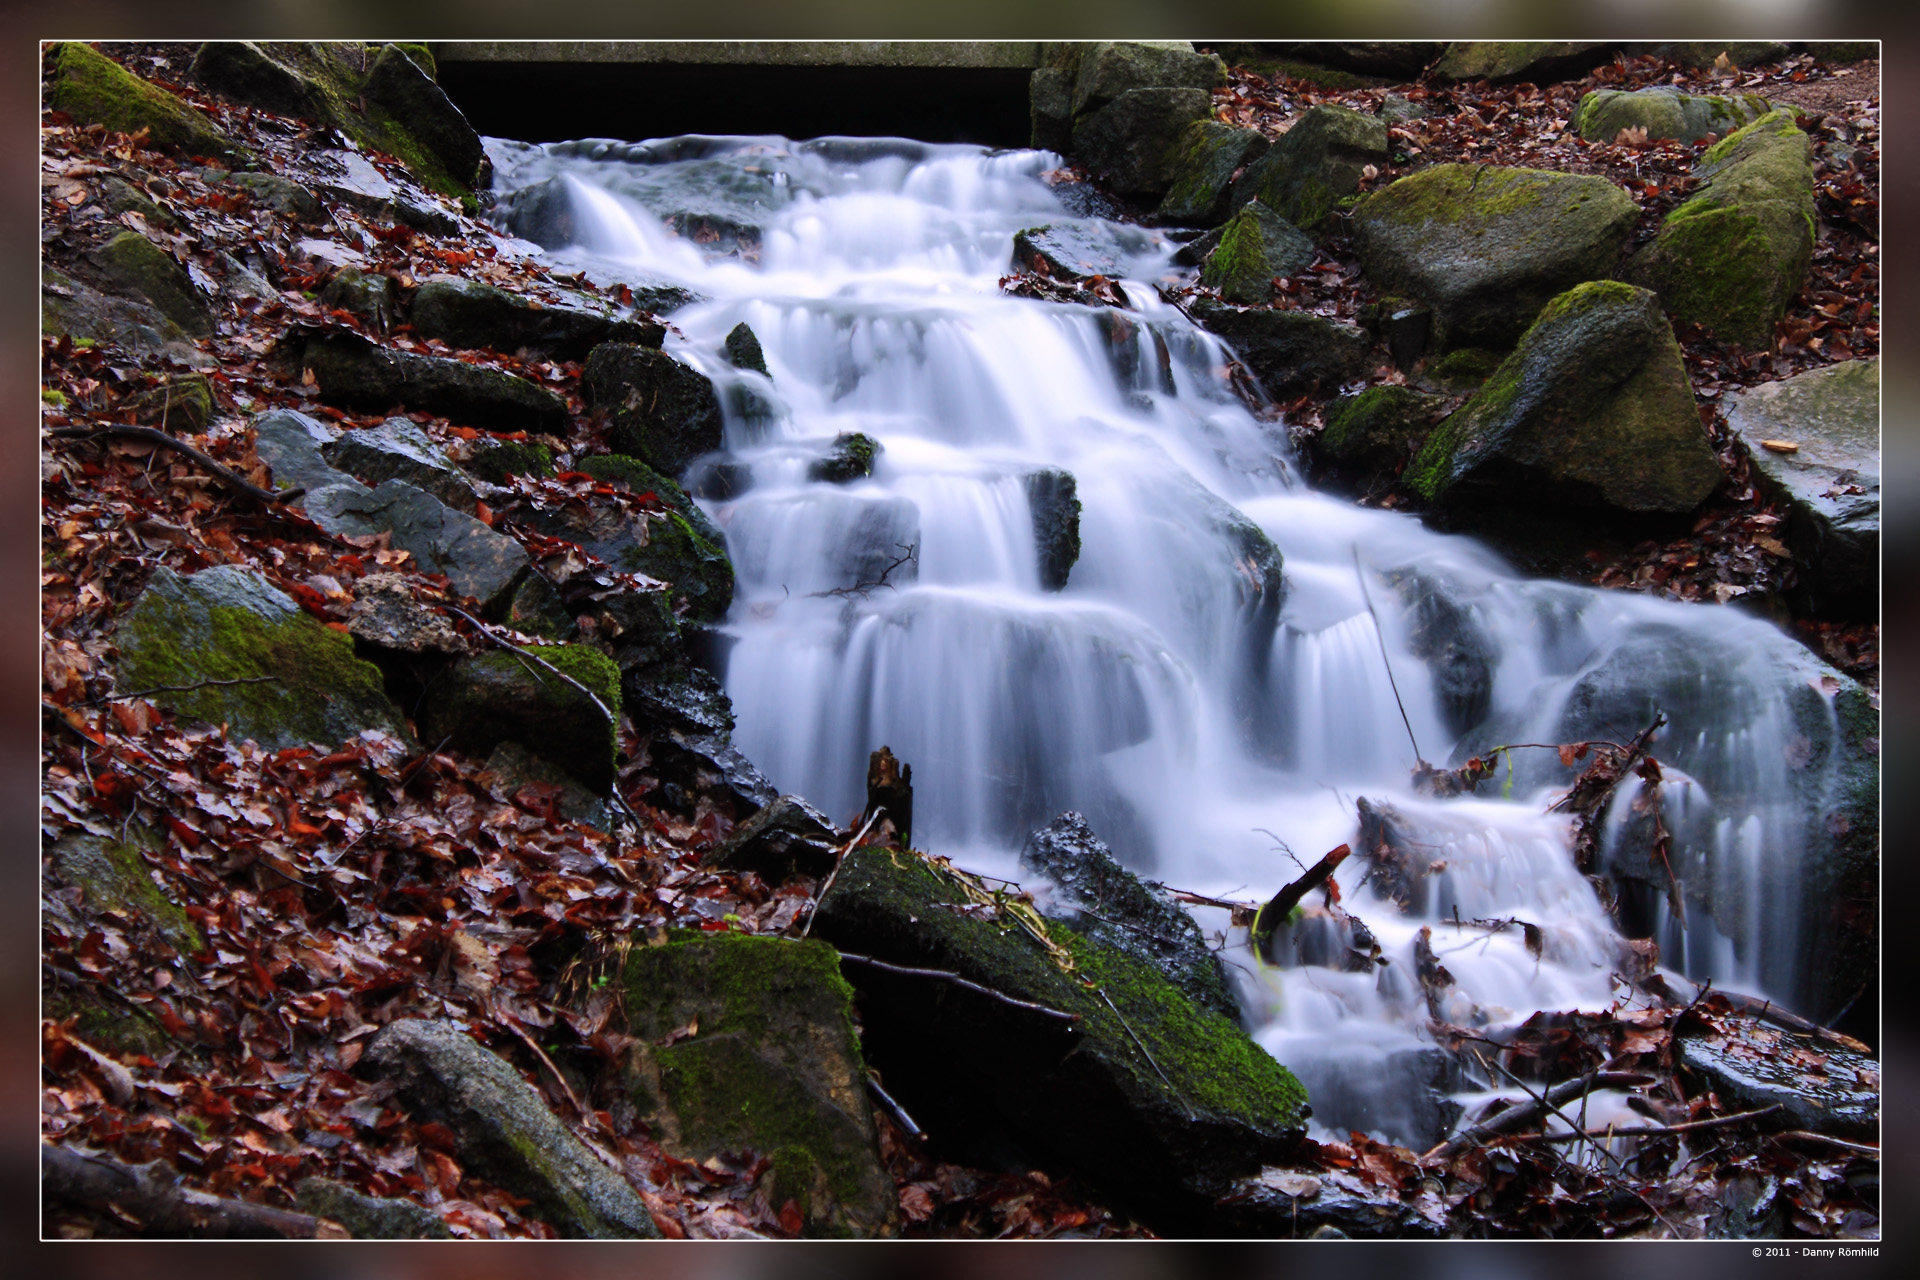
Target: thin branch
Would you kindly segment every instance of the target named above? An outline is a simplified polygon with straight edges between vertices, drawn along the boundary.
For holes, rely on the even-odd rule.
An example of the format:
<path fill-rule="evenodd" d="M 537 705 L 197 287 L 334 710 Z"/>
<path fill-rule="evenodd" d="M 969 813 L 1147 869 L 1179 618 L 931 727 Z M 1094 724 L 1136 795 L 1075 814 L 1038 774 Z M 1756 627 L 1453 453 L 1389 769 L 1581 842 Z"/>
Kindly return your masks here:
<path fill-rule="evenodd" d="M 149 427 L 118 424 L 98 424 L 90 426 L 51 427 L 46 434 L 55 439 L 69 439 L 89 442 L 105 437 L 116 437 L 142 440 L 184 455 L 247 496 L 268 505 L 283 505 L 305 495 L 306 489 L 301 487 L 278 491 L 261 488 L 202 451 L 161 430 Z"/>
<path fill-rule="evenodd" d="M 1873 1145 L 1855 1142 L 1833 1136 L 1805 1130 L 1791 1130 L 1772 1135 L 1776 1139 L 1791 1139 L 1812 1141 L 1831 1145 L 1838 1148 L 1878 1158 L 1881 1153 L 1880 1148 Z"/>
<path fill-rule="evenodd" d="M 184 692 L 209 687 L 221 687 L 278 681 L 280 677 L 272 675 L 227 679 L 211 679 L 183 685 L 163 685 L 122 693 L 108 694 L 76 704 L 84 706 L 100 705 L 112 701 L 129 700 L 166 692 Z"/>
<path fill-rule="evenodd" d="M 1630 1087 L 1654 1083 L 1654 1078 L 1641 1073 L 1625 1072 L 1600 1072 L 1589 1082 L 1584 1078 L 1564 1082 L 1549 1089 L 1544 1096 L 1534 1093 L 1522 1084 L 1532 1100 L 1529 1104 L 1513 1106 L 1426 1152 L 1421 1160 L 1450 1159 L 1470 1145 L 1482 1144 L 1491 1139 L 1512 1133 L 1536 1121 L 1560 1104 L 1571 1100 L 1590 1088 Z"/>
<path fill-rule="evenodd" d="M 862 599 L 868 598 L 872 591 L 882 587 L 892 590 L 898 590 L 889 580 L 894 571 L 908 563 L 917 564 L 918 544 L 896 544 L 904 553 L 890 561 L 877 579 L 861 581 L 849 586 L 808 593 L 808 598 L 829 597 L 851 598 L 856 596 Z"/>
<path fill-rule="evenodd" d="M 1082 1020 L 1081 1015 L 1022 1000 L 970 980 L 950 971 L 896 965 L 863 955 L 839 951 L 839 958 L 843 961 L 865 965 L 888 972 L 904 975 L 939 979 L 976 992 L 1004 1004 L 1055 1019 L 1076 1023 Z"/>
<path fill-rule="evenodd" d="M 913 1138 L 924 1140 L 926 1135 L 905 1110 L 881 1085 L 873 1075 L 869 1074 L 866 1078 L 867 1088 L 893 1119 Z"/>
<path fill-rule="evenodd" d="M 1263 960 L 1272 964 L 1271 943 L 1279 924 L 1308 891 L 1326 881 L 1351 853 L 1350 845 L 1343 843 L 1328 853 L 1301 876 L 1283 888 L 1258 911 L 1252 926 L 1252 936 L 1256 949 Z"/>
<path fill-rule="evenodd" d="M 877 806 L 855 834 L 837 853 L 834 866 L 816 894 L 806 922 L 802 928 L 800 937 L 808 936 L 820 903 L 831 887 L 845 858 L 886 811 L 884 806 Z"/>
<path fill-rule="evenodd" d="M 1415 753 L 1418 765 L 1423 768 L 1427 767 L 1424 757 L 1419 748 L 1403 701 L 1397 687 L 1380 622 L 1372 601 L 1360 559 L 1358 544 L 1353 547 L 1353 558 L 1356 570 L 1356 574 L 1367 609 L 1372 619 L 1383 662 L 1396 703 Z"/>
<path fill-rule="evenodd" d="M 1104 990 L 1094 985 L 1095 990 L 1112 1011 L 1130 1037 L 1168 1088 L 1181 1102 L 1183 1109 L 1187 1110 L 1190 1119 L 1194 1118 L 1191 1108 L 1155 1060 L 1145 1044 Z"/>
<path fill-rule="evenodd" d="M 1593 1130 L 1577 1130 L 1569 1133 L 1528 1135 L 1519 1140 L 1527 1142 L 1561 1143 L 1682 1133 L 1721 1127 L 1764 1116 L 1780 1110 L 1779 1103 L 1766 1107 L 1719 1117 L 1668 1125 L 1645 1126 L 1623 1129 Z"/>

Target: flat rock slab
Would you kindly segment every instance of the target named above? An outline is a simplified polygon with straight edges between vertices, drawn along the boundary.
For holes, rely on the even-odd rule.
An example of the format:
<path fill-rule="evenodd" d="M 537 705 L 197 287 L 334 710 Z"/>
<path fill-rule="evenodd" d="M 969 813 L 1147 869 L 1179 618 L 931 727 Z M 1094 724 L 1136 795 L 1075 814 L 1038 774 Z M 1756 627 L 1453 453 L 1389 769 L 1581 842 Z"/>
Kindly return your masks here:
<path fill-rule="evenodd" d="M 662 944 L 629 950 L 621 977 L 629 1028 L 637 1040 L 626 1075 L 637 1106 L 665 1148 L 691 1161 L 750 1148 L 772 1158 L 770 1195 L 776 1208 L 794 1200 L 810 1235 L 867 1237 L 892 1234 L 899 1224 L 894 1181 L 880 1161 L 865 1070 L 851 1019 L 853 992 L 842 977 L 834 948 L 820 942 L 725 934 L 681 934 Z"/>
<path fill-rule="evenodd" d="M 1208 299 L 1194 301 L 1190 311 L 1195 320 L 1230 346 L 1271 395 L 1283 395 L 1318 385 L 1327 390 L 1362 377 L 1367 372 L 1367 357 L 1371 344 L 1365 332 L 1356 325 L 1304 312 L 1256 308 L 1242 310 Z"/>
<path fill-rule="evenodd" d="M 508 1063 L 450 1023 L 404 1018 L 388 1025 L 372 1039 L 359 1067 L 363 1073 L 394 1082 L 398 1094 L 417 1117 L 440 1122 L 453 1132 L 462 1162 L 509 1191 L 528 1198 L 545 1221 L 567 1239 L 646 1239 L 660 1236 L 652 1216 L 634 1188 L 561 1124 L 537 1093 Z"/>
<path fill-rule="evenodd" d="M 1880 1065 L 1869 1057 L 1812 1038 L 1794 1035 L 1758 1023 L 1735 1023 L 1727 1036 L 1688 1035 L 1678 1040 L 1680 1066 L 1708 1082 L 1726 1106 L 1745 1110 L 1778 1105 L 1780 1112 L 1769 1124 L 1870 1140 L 1879 1136 L 1880 1106 Z"/>
<path fill-rule="evenodd" d="M 1727 410 L 1728 423 L 1746 445 L 1764 487 L 1789 505 L 1788 541 L 1815 608 L 1872 617 L 1877 604 L 1880 537 L 1880 386 L 1878 359 L 1844 362 L 1746 390 L 1733 399 Z M 1794 446 L 1791 452 L 1768 447 L 1768 443 Z"/>
<path fill-rule="evenodd" d="M 1609 277 L 1640 211 L 1625 191 L 1603 178 L 1529 169 L 1443 163 L 1401 179 L 1358 202 L 1351 217 L 1355 249 L 1370 280 L 1383 292 L 1416 299 L 1433 309 L 1437 347 L 1479 346 L 1505 347 L 1518 339 L 1549 300 L 1580 282 Z"/>
<path fill-rule="evenodd" d="M 471 481 L 418 426 L 404 418 L 390 418 L 374 426 L 344 432 L 321 448 L 325 457 L 336 467 L 373 486 L 391 478 L 404 481 L 435 496 L 448 505 L 471 514 L 475 510 L 476 498 Z"/>
<path fill-rule="evenodd" d="M 1144 231 L 1097 221 L 1055 223 L 1022 230 L 1014 236 L 1013 254 L 1016 264 L 1061 281 L 1076 282 L 1095 276 L 1116 279 L 1126 274 L 1132 260 L 1153 250 L 1153 238 Z"/>
<path fill-rule="evenodd" d="M 376 412 L 401 406 L 445 416 L 457 423 L 486 429 L 545 431 L 564 430 L 568 418 L 565 401 L 554 393 L 512 374 L 454 359 L 383 348 L 356 334 L 336 331 L 304 334 L 300 357 L 304 368 L 313 370 L 323 402 L 365 412 Z"/>
<path fill-rule="evenodd" d="M 233 740 L 252 739 L 275 749 L 319 743 L 337 744 L 372 728 L 403 738 L 409 737 L 404 718 L 384 692 L 379 669 L 355 657 L 351 638 L 322 625 L 261 575 L 232 566 L 218 566 L 185 577 L 160 567 L 117 628 L 116 687 L 126 692 L 175 686 L 149 696 L 157 703 L 194 718 L 226 725 Z"/>
<path fill-rule="evenodd" d="M 450 508 L 434 496 L 401 480 L 388 480 L 371 490 L 347 477 L 344 481 L 310 491 L 301 502 L 308 513 L 326 531 L 364 537 L 390 531 L 394 547 L 410 552 L 422 571 L 445 574 L 456 591 L 488 604 L 509 589 L 530 561 L 523 547 L 514 539 L 498 533 L 472 516 Z"/>
<path fill-rule="evenodd" d="M 656 322 L 624 318 L 579 302 L 542 304 L 484 283 L 454 279 L 425 281 L 414 295 L 408 318 L 418 336 L 439 339 L 454 347 L 511 353 L 522 350 L 564 360 L 582 360 L 600 342 L 620 341 L 658 348 L 664 337 L 664 328 Z"/>

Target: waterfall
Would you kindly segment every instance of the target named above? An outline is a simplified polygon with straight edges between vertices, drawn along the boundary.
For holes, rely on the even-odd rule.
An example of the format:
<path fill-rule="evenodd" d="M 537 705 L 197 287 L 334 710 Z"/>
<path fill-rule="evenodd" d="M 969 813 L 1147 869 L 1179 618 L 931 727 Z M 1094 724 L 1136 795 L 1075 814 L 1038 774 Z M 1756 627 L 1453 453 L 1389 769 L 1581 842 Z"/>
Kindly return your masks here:
<path fill-rule="evenodd" d="M 713 378 L 726 410 L 727 485 L 693 485 L 726 538 L 738 577 L 724 682 L 739 721 L 734 741 L 775 783 L 845 822 L 860 813 L 867 754 L 884 743 L 915 769 L 915 842 L 983 874 L 1019 879 L 1016 854 L 1028 830 L 1074 808 L 1142 875 L 1203 895 L 1264 899 L 1337 843 L 1357 847 L 1336 877 L 1348 923 L 1314 905 L 1286 938 L 1279 967 L 1257 965 L 1222 910 L 1199 909 L 1200 924 L 1238 947 L 1225 953 L 1254 1034 L 1309 1085 L 1319 1123 L 1409 1140 L 1405 1079 L 1428 1062 L 1427 1015 L 1483 1027 L 1626 997 L 1617 920 L 1571 858 L 1569 820 L 1546 810 L 1575 774 L 1550 750 L 1515 751 L 1478 796 L 1442 801 L 1413 792 L 1416 759 L 1455 763 L 1501 744 L 1632 737 L 1658 707 L 1671 720 L 1654 747 L 1686 924 L 1666 904 L 1667 882 L 1649 874 L 1619 908 L 1642 917 L 1672 969 L 1791 1002 L 1799 988 L 1797 885 L 1821 782 L 1793 763 L 1813 661 L 1770 624 L 1734 611 L 1524 579 L 1476 542 L 1314 492 L 1297 474 L 1282 427 L 1253 414 L 1227 381 L 1228 351 L 1156 295 L 1174 247 L 1157 232 L 1120 228 L 1129 312 L 1010 298 L 998 288 L 1017 230 L 1075 220 L 1046 178 L 1059 156 L 898 139 L 685 138 L 641 143 L 489 144 L 505 199 L 557 182 L 573 208 L 570 243 L 546 252 L 594 280 L 681 284 L 699 299 L 672 313 L 667 351 Z M 1065 471 L 1076 481 L 1081 549 L 1062 590 L 1049 590 L 1039 569 L 1032 475 Z M 1359 842 L 1358 804 L 1389 810 L 1414 862 L 1410 892 Z M 871 475 L 844 484 L 809 478 L 831 441 L 852 431 L 881 444 Z M 1602 857 L 1622 866 L 1636 857 L 1634 778 L 1604 820 Z M 722 339 L 743 321 L 759 336 L 770 377 L 729 365 Z M 1454 980 L 1431 1007 L 1414 974 L 1422 945 Z M 1273 548 L 1284 558 L 1283 586 L 1264 569 Z"/>

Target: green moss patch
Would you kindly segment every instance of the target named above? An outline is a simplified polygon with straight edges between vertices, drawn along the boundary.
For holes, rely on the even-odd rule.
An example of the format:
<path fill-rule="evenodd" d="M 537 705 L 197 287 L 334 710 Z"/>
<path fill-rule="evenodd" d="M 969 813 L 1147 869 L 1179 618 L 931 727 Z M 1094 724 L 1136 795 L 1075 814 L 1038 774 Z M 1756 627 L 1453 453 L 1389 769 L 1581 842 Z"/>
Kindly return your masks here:
<path fill-rule="evenodd" d="M 145 130 L 154 143 L 196 156 L 214 157 L 245 153 L 201 111 L 172 94 L 139 78 L 111 59 L 84 44 L 68 42 L 54 45 L 48 55 L 47 107 L 71 116 L 77 123 L 102 125 L 110 130 L 130 134 Z"/>
<path fill-rule="evenodd" d="M 463 659 L 437 676 L 427 689 L 420 714 L 421 732 L 434 740 L 448 738 L 456 748 L 484 758 L 503 742 L 517 742 L 602 795 L 611 786 L 617 757 L 617 723 L 621 705 L 619 668 L 605 654 L 584 645 L 551 645 L 529 649 L 525 654 L 497 650 Z M 561 674 L 593 693 L 591 699 Z"/>
<path fill-rule="evenodd" d="M 480 479 L 496 484 L 505 484 L 514 475 L 546 477 L 554 473 L 553 453 L 547 446 L 520 442 L 502 441 L 476 448 L 466 468 Z"/>
<path fill-rule="evenodd" d="M 145 920 L 181 955 L 192 956 L 206 950 L 203 938 L 183 909 L 154 882 L 142 854 L 157 847 L 155 837 L 144 829 L 130 829 L 129 840 L 123 841 L 79 831 L 69 833 L 51 847 L 50 854 L 55 873 L 69 884 L 80 886 L 86 894 L 85 907 L 92 912 L 117 911 Z"/>

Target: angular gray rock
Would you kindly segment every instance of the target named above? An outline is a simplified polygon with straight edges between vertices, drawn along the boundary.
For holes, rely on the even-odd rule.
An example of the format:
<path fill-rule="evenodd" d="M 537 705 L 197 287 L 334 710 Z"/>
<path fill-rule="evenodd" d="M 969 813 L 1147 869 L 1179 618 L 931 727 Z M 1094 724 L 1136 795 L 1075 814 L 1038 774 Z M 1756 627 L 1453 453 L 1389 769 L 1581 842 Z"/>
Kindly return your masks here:
<path fill-rule="evenodd" d="M 1183 89 L 1207 92 L 1226 83 L 1226 67 L 1216 55 L 1196 53 L 1189 42 L 1180 41 L 1149 42 L 1098 42 L 1076 49 L 1070 111 L 1076 117 L 1098 109 L 1132 91 L 1147 89 Z"/>
<path fill-rule="evenodd" d="M 613 411 L 608 440 L 618 452 L 631 455 L 669 476 L 678 476 L 695 456 L 721 448 L 724 428 L 719 403 L 710 379 L 660 350 L 622 342 L 609 342 L 594 348 L 587 360 L 581 386 L 589 406 Z"/>
<path fill-rule="evenodd" d="M 1207 118 L 1190 123 L 1175 140 L 1167 160 L 1168 190 L 1155 213 L 1155 219 L 1164 224 L 1187 226 L 1212 226 L 1223 220 L 1230 209 L 1229 196 L 1235 171 L 1265 154 L 1271 143 L 1258 129 L 1232 127 Z"/>
<path fill-rule="evenodd" d="M 617 341 L 658 348 L 665 331 L 657 322 L 624 318 L 579 298 L 560 303 L 544 301 L 537 305 L 522 296 L 476 281 L 445 279 L 425 281 L 413 296 L 408 319 L 421 338 L 438 338 L 453 347 L 512 353 L 521 350 L 562 360 L 582 360 L 600 342 Z"/>
<path fill-rule="evenodd" d="M 389 44 L 382 49 L 366 76 L 365 96 L 389 110 L 401 124 L 445 165 L 449 175 L 464 186 L 474 185 L 486 156 L 479 138 L 458 107 L 434 81 L 399 45 Z"/>
<path fill-rule="evenodd" d="M 366 536 L 391 531 L 393 547 L 410 552 L 423 572 L 446 574 L 455 592 L 481 600 L 483 606 L 503 596 L 529 562 L 525 550 L 513 538 L 497 533 L 471 515 L 452 509 L 432 495 L 402 480 L 387 480 L 371 491 L 355 482 L 327 486 L 310 492 L 302 502 L 307 511 L 327 532 Z"/>
<path fill-rule="evenodd" d="M 232 101 L 263 108 L 280 115 L 320 119 L 326 116 L 325 96 L 314 82 L 269 55 L 257 42 L 221 40 L 204 43 L 196 52 L 187 72 L 190 79 L 215 93 Z"/>
<path fill-rule="evenodd" d="M 1235 208 L 1257 198 L 1291 224 L 1309 232 L 1323 229 L 1343 198 L 1356 194 L 1366 166 L 1386 164 L 1388 156 L 1388 135 L 1385 121 L 1335 104 L 1310 107 L 1233 185 L 1229 204 Z"/>
<path fill-rule="evenodd" d="M 302 368 L 313 370 L 323 402 L 365 412 L 378 412 L 399 405 L 445 416 L 457 423 L 486 429 L 548 431 L 564 428 L 568 417 L 565 401 L 552 392 L 512 374 L 456 360 L 381 347 L 356 334 L 338 331 L 306 332 L 300 344 Z"/>
<path fill-rule="evenodd" d="M 321 291 L 318 301 L 324 310 L 343 310 L 357 318 L 371 331 L 384 333 L 397 315 L 398 291 L 395 281 L 389 276 L 349 266 L 338 269 Z"/>
<path fill-rule="evenodd" d="M 1217 288 L 1227 301 L 1247 305 L 1266 304 L 1273 296 L 1273 279 L 1304 273 L 1316 257 L 1312 240 L 1258 199 L 1243 205 L 1220 230 L 1215 245 L 1201 263 L 1201 283 Z"/>
<path fill-rule="evenodd" d="M 1063 221 L 1024 229 L 1014 235 L 1013 258 L 1018 265 L 1063 282 L 1077 282 L 1095 276 L 1113 279 L 1123 275 L 1130 257 L 1150 251 L 1153 240 L 1144 232 L 1100 221 Z"/>
<path fill-rule="evenodd" d="M 445 616 L 418 603 L 407 584 L 406 576 L 395 573 L 372 573 L 355 582 L 355 603 L 350 607 L 346 626 L 355 640 L 379 650 L 418 655 L 429 654 L 456 655 L 468 653 L 468 643 L 459 636 Z"/>
<path fill-rule="evenodd" d="M 103 293 L 48 266 L 43 268 L 41 288 L 41 324 L 44 334 L 89 340 L 142 357 L 169 357 L 195 367 L 210 367 L 214 358 L 192 346 L 186 333 L 160 310 L 148 304 Z"/>
<path fill-rule="evenodd" d="M 1072 134 L 1073 155 L 1090 169 L 1105 176 L 1113 190 L 1128 195 L 1158 196 L 1164 193 L 1172 180 L 1171 160 L 1176 140 L 1192 122 L 1208 117 L 1212 99 L 1205 90 L 1185 88 L 1143 88 L 1124 91 L 1103 106 L 1075 117 Z"/>
<path fill-rule="evenodd" d="M 1431 75 L 1442 83 L 1482 79 L 1497 82 L 1527 79 L 1542 84 L 1584 74 L 1605 61 L 1611 45 L 1598 42 L 1454 42 L 1446 50 L 1432 68 Z"/>
<path fill-rule="evenodd" d="M 310 490 L 347 480 L 327 459 L 323 451 L 339 435 L 338 431 L 307 415 L 292 410 L 276 409 L 260 415 L 253 422 L 256 456 L 271 468 L 274 487 L 281 489 L 298 487 Z"/>
<path fill-rule="evenodd" d="M 451 507 L 472 514 L 477 504 L 472 482 L 418 426 L 404 418 L 395 417 L 373 426 L 343 432 L 320 450 L 332 465 L 372 486 L 391 479 L 402 480 L 437 497 Z"/>
<path fill-rule="evenodd" d="M 145 236 L 130 230 L 120 232 L 94 251 L 93 260 L 102 273 L 118 290 L 149 302 L 190 337 L 206 338 L 213 333 L 213 320 L 206 301 L 183 267 Z"/>
<path fill-rule="evenodd" d="M 300 1212 L 330 1220 L 344 1227 L 354 1239 L 451 1239 L 451 1233 L 441 1216 L 425 1206 L 404 1199 L 367 1196 L 338 1181 L 319 1177 L 307 1177 L 295 1186 L 295 1206 Z"/>
<path fill-rule="evenodd" d="M 444 1124 L 454 1135 L 462 1162 L 508 1191 L 532 1200 L 534 1210 L 566 1239 L 657 1238 L 660 1232 L 634 1187 L 561 1124 L 537 1093 L 510 1065 L 452 1024 L 411 1018 L 394 1021 L 372 1038 L 358 1068 L 365 1074 L 393 1082 L 398 1095 L 418 1118 Z"/>
<path fill-rule="evenodd" d="M 248 194 L 255 205 L 288 215 L 299 222 L 316 226 L 325 226 L 330 216 L 319 200 L 301 184 L 278 174 L 243 172 L 233 174 L 228 181 Z"/>
<path fill-rule="evenodd" d="M 1195 301 L 1190 310 L 1195 321 L 1227 342 L 1271 395 L 1281 395 L 1318 385 L 1329 389 L 1360 377 L 1365 373 L 1370 342 L 1364 330 L 1353 324 L 1303 312 L 1267 309 L 1240 309 L 1209 299 Z"/>
<path fill-rule="evenodd" d="M 741 823 L 725 841 L 701 859 L 701 865 L 722 870 L 754 872 L 769 885 L 777 886 L 795 874 L 821 877 L 833 871 L 843 839 L 829 819 L 798 796 L 782 796 Z"/>
<path fill-rule="evenodd" d="M 753 330 L 743 321 L 730 330 L 725 339 L 724 344 L 729 361 L 737 368 L 759 373 L 770 377 L 761 345 Z"/>

